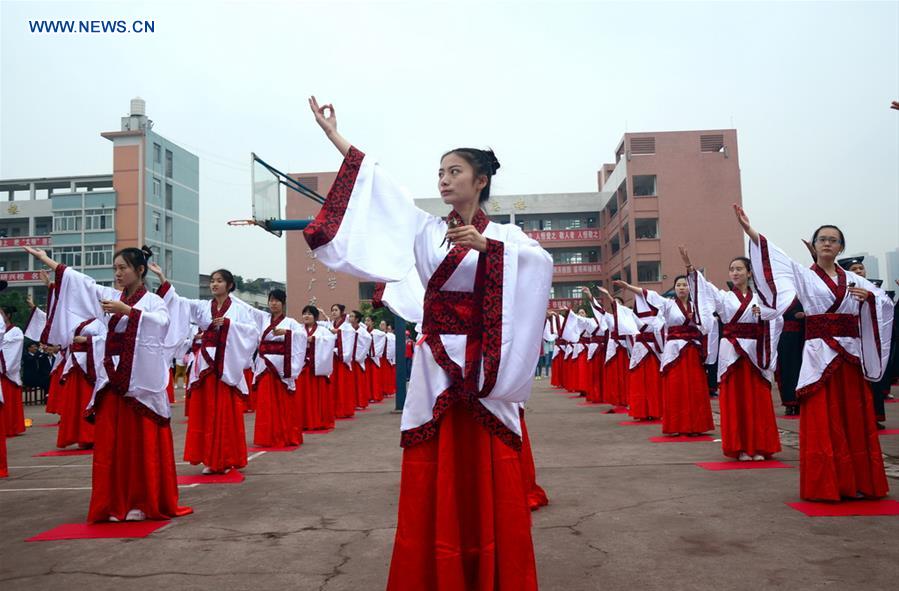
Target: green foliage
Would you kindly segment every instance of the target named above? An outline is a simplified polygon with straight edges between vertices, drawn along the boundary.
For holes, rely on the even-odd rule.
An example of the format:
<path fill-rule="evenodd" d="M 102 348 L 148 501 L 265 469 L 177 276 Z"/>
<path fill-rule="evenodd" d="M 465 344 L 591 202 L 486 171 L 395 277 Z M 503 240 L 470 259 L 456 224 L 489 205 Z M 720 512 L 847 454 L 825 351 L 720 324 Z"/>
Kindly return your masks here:
<path fill-rule="evenodd" d="M 15 312 L 10 319 L 12 323 L 24 329 L 25 324 L 29 318 L 30 314 L 30 309 L 26 301 L 26 297 L 23 293 L 16 291 L 8 291 L 0 293 L 0 307 L 10 306 L 15 308 Z"/>

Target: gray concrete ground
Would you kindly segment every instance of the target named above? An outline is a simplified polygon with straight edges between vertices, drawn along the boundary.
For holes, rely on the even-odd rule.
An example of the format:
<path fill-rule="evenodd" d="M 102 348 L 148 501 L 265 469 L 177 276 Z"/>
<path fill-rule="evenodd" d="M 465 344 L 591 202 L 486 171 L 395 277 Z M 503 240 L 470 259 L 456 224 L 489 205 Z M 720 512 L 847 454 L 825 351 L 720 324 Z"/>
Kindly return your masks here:
<path fill-rule="evenodd" d="M 895 589 L 899 574 L 899 517 L 809 518 L 784 504 L 798 500 L 798 469 L 709 472 L 696 467 L 693 462 L 722 460 L 719 443 L 651 443 L 647 437 L 659 434 L 659 426 L 618 426 L 627 416 L 602 413 L 606 406 L 584 406 L 538 380 L 527 415 L 540 481 L 552 503 L 533 515 L 533 534 L 542 590 L 686 589 L 695 590 L 792 589 Z M 32 458 L 33 454 L 54 448 L 55 428 L 30 428 L 26 435 L 8 440 L 10 477 L 0 481 L 0 590 L 85 589 L 95 590 L 152 589 L 376 590 L 384 588 L 395 528 L 400 464 L 398 421 L 390 400 L 325 434 L 309 435 L 298 452 L 255 455 L 245 470 L 246 481 L 238 485 L 209 485 L 181 488 L 182 502 L 195 508 L 195 515 L 177 519 L 143 540 L 89 540 L 25 543 L 24 539 L 55 526 L 84 520 L 89 497 L 90 457 Z M 892 472 L 891 487 L 898 489 L 899 434 L 880 437 Z M 28 406 L 25 413 L 37 424 L 56 422 L 54 417 Z M 786 442 L 794 442 L 798 421 L 779 420 Z M 180 458 L 185 426 L 175 424 L 176 457 Z M 888 427 L 899 428 L 899 404 L 890 405 Z M 796 466 L 798 451 L 787 446 L 779 459 Z M 200 468 L 178 464 L 178 474 L 197 474 Z M 253 415 L 247 415 L 248 433 L 252 433 Z M 183 406 L 174 408 L 179 419 Z"/>

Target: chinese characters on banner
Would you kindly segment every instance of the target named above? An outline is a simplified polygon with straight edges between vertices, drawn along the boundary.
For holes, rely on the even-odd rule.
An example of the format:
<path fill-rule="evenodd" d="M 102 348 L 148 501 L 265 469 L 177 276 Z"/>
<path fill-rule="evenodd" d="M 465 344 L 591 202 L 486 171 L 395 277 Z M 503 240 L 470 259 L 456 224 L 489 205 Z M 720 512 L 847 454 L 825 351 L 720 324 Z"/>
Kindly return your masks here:
<path fill-rule="evenodd" d="M 0 238 L 0 248 L 7 248 L 28 246 L 37 247 L 43 247 L 50 246 L 50 236 L 44 237 L 27 237 L 5 238 Z"/>
<path fill-rule="evenodd" d="M 570 230 L 548 230 L 525 232 L 529 237 L 539 241 L 581 241 L 594 240 L 598 241 L 600 238 L 600 233 L 599 229 L 593 228 Z"/>
<path fill-rule="evenodd" d="M 17 282 L 21 282 L 42 281 L 39 271 L 24 271 L 22 272 L 0 272 L 0 279 L 10 283 Z"/>
<path fill-rule="evenodd" d="M 558 275 L 593 274 L 597 274 L 601 273 L 601 264 L 597 263 L 589 263 L 585 264 L 560 264 L 554 265 L 554 274 Z"/>

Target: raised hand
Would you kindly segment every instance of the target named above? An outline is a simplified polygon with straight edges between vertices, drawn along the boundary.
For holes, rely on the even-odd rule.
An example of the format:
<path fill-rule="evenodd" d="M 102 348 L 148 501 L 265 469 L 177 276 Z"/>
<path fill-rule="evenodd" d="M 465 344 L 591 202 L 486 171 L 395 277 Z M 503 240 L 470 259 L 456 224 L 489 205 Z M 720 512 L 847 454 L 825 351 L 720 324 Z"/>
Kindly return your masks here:
<path fill-rule="evenodd" d="M 31 310 L 35 309 L 36 306 L 33 300 L 32 294 L 28 293 L 26 296 L 26 302 L 28 306 Z"/>
<path fill-rule="evenodd" d="M 678 250 L 683 262 L 688 269 L 693 267 L 689 255 L 687 248 L 683 245 L 679 245 Z"/>
<path fill-rule="evenodd" d="M 486 252 L 487 248 L 487 239 L 472 225 L 466 225 L 447 229 L 446 238 L 451 244 L 471 248 L 479 252 Z"/>
<path fill-rule="evenodd" d="M 337 126 L 336 113 L 332 104 L 327 104 L 320 106 L 315 96 L 311 96 L 308 100 L 311 109 L 315 117 L 316 121 L 326 134 L 337 133 Z"/>
<path fill-rule="evenodd" d="M 899 101 L 892 101 L 891 104 L 891 109 L 898 110 L 899 110 Z"/>
<path fill-rule="evenodd" d="M 743 208 L 737 204 L 733 204 L 734 211 L 738 222 L 744 231 L 750 238 L 753 242 L 758 243 L 759 235 L 757 231 L 752 227 L 748 216 Z"/>
<path fill-rule="evenodd" d="M 51 285 L 51 281 L 50 280 L 49 275 L 46 271 L 46 270 L 41 269 L 39 272 L 39 276 L 41 280 L 45 285 L 49 287 Z"/>
<path fill-rule="evenodd" d="M 154 273 L 159 279 L 162 283 L 166 283 L 166 278 L 162 269 L 158 264 L 154 262 L 150 262 L 148 265 L 148 270 Z"/>

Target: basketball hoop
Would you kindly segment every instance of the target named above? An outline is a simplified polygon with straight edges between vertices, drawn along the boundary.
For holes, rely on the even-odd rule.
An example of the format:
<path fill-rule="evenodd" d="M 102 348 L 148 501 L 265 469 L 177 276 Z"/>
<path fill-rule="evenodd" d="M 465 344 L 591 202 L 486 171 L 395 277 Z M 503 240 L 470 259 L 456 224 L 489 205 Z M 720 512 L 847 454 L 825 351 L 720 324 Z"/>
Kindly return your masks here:
<path fill-rule="evenodd" d="M 227 222 L 228 226 L 253 226 L 258 225 L 255 220 L 241 219 L 236 220 L 232 220 Z"/>

